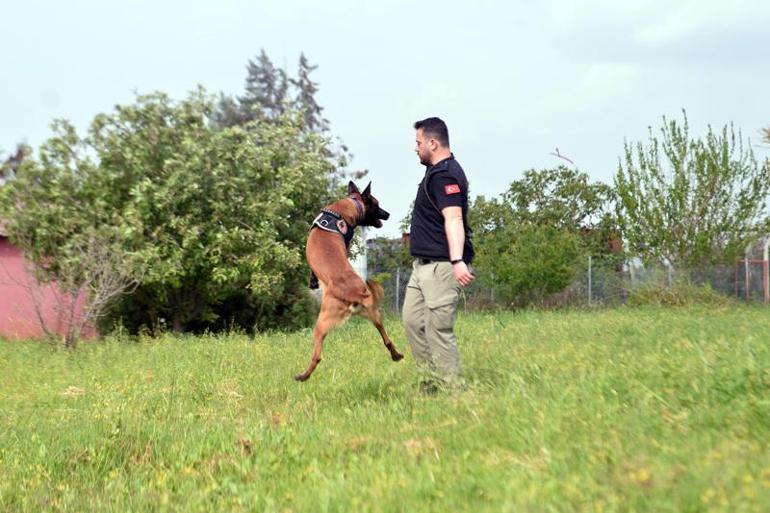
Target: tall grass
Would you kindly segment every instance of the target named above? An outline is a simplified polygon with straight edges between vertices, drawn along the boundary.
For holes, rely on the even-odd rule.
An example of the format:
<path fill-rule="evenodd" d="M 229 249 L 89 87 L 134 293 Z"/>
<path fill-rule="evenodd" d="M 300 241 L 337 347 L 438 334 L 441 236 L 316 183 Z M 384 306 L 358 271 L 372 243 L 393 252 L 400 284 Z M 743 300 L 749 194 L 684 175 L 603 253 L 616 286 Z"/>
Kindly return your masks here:
<path fill-rule="evenodd" d="M 310 332 L 278 333 L 251 338 L 239 335 L 123 340 L 116 338 L 67 351 L 33 343 L 0 342 L 0 511 L 733 511 L 768 511 L 770 499 L 770 316 L 764 308 L 730 307 L 475 315 L 461 316 L 458 327 L 467 390 L 422 395 L 412 360 L 392 363 L 373 326 L 353 320 L 329 336 L 321 365 L 309 382 L 300 385 L 291 379 L 310 359 Z M 403 331 L 395 317 L 386 323 L 399 348 L 406 349 Z"/>

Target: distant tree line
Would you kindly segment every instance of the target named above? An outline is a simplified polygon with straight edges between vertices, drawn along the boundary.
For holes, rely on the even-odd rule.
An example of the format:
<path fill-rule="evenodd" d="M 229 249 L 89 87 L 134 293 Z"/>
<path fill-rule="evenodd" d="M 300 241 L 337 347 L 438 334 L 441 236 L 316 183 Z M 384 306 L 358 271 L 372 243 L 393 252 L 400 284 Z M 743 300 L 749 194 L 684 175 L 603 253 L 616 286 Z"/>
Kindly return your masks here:
<path fill-rule="evenodd" d="M 247 66 L 246 91 L 240 96 L 212 95 L 200 88 L 181 101 L 160 93 L 137 96 L 133 104 L 117 105 L 112 112 L 96 115 L 85 134 L 79 134 L 67 120 L 54 121 L 53 134 L 35 153 L 25 145 L 2 165 L 5 184 L 0 190 L 0 211 L 12 239 L 36 266 L 38 279 L 43 283 L 54 281 L 76 293 L 87 283 L 91 297 L 103 297 L 93 260 L 84 257 L 85 253 L 110 256 L 98 259 L 120 267 L 125 290 L 97 316 L 103 329 L 121 325 L 133 332 L 166 329 L 177 331 L 286 328 L 308 325 L 315 307 L 306 291 L 308 273 L 304 263 L 304 244 L 309 224 L 319 208 L 338 194 L 337 188 L 346 170 L 346 149 L 334 143 L 315 97 L 318 89 L 310 74 L 314 69 L 302 55 L 296 77 L 274 67 L 264 52 Z"/>
<path fill-rule="evenodd" d="M 717 131 L 709 127 L 703 138 L 692 137 L 684 112 L 681 121 L 664 118 L 662 127 L 656 132 L 650 127 L 647 142 L 626 143 L 612 184 L 590 181 L 586 173 L 567 167 L 527 171 L 497 198 L 476 197 L 470 208 L 470 223 L 473 228 L 479 283 L 494 292 L 499 304 L 526 305 L 563 290 L 573 282 L 590 255 L 595 264 L 620 269 L 624 261 L 635 258 L 649 266 L 662 265 L 672 268 L 692 268 L 725 264 L 731 265 L 742 256 L 747 245 L 770 232 L 767 202 L 770 191 L 770 163 L 757 161 L 750 145 L 730 124 Z M 387 258 L 390 264 L 404 260 L 403 253 L 384 247 L 369 253 Z M 382 273 L 386 267 L 375 261 L 373 267 Z M 763 131 L 764 141 L 770 143 L 769 128 Z M 401 227 L 408 232 L 408 216 Z"/>
<path fill-rule="evenodd" d="M 247 63 L 245 88 L 241 95 L 211 94 L 200 88 L 178 101 L 160 92 L 137 96 L 134 102 L 95 116 L 84 135 L 63 119 L 52 123 L 53 135 L 36 150 L 22 144 L 0 164 L 0 214 L 12 239 L 35 265 L 39 282 L 56 282 L 73 292 L 84 290 L 101 301 L 94 317 L 104 331 L 120 325 L 132 332 L 291 328 L 311 323 L 314 307 L 307 289 L 308 271 L 302 254 L 310 222 L 320 207 L 340 194 L 350 155 L 347 148 L 333 136 L 316 97 L 319 85 L 311 78 L 315 68 L 302 54 L 294 77 L 274 65 L 264 51 Z M 586 172 L 567 167 L 527 171 L 497 197 L 476 196 L 470 210 L 480 283 L 493 290 L 504 305 L 525 305 L 568 287 L 586 256 L 616 267 L 629 257 L 675 267 L 734 262 L 748 244 L 769 230 L 767 201 L 770 190 L 770 164 L 756 160 L 750 144 L 730 125 L 693 138 L 685 113 L 681 121 L 665 119 L 659 131 L 650 128 L 647 142 L 626 143 L 612 185 L 590 180 Z M 371 271 L 382 274 L 410 264 L 408 248 L 399 241 L 379 238 L 367 244 Z M 770 143 L 770 128 L 763 136 Z"/>

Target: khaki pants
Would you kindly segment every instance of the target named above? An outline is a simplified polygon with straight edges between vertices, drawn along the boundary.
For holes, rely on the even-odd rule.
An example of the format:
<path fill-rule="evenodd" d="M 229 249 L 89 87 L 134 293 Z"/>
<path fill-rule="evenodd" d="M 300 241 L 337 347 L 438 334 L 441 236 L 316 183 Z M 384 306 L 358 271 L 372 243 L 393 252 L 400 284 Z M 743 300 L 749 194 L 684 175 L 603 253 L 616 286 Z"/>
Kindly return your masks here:
<path fill-rule="evenodd" d="M 449 262 L 434 262 L 422 265 L 417 259 L 413 265 L 413 270 L 407 287 L 402 314 L 407 338 L 411 346 L 413 355 L 419 367 L 432 374 L 446 381 L 452 381 L 459 375 L 459 356 L 457 342 L 453 329 L 461 287 L 454 277 L 452 266 Z"/>

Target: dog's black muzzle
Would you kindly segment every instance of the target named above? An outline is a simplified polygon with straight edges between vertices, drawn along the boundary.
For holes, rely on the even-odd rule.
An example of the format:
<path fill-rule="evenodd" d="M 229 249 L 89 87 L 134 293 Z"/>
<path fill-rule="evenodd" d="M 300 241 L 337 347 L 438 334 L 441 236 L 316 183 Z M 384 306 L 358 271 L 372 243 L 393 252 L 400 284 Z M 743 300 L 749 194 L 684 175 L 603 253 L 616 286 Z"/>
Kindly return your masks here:
<path fill-rule="evenodd" d="M 388 220 L 390 216 L 390 214 L 386 211 L 380 208 L 378 208 L 377 218 L 380 219 L 384 220 Z"/>

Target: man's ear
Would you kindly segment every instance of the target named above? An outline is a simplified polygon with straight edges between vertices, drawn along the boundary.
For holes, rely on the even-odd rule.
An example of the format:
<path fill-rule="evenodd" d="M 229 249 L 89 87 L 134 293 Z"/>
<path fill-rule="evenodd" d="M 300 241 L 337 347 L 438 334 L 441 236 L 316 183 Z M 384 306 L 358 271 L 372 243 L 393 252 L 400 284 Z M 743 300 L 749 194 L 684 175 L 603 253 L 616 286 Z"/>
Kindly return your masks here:
<path fill-rule="evenodd" d="M 353 181 L 349 181 L 348 188 L 348 195 L 350 195 L 354 193 L 359 193 L 359 191 L 356 185 L 355 185 Z"/>
<path fill-rule="evenodd" d="M 365 189 L 364 190 L 362 194 L 363 197 L 369 197 L 371 194 L 371 182 L 369 182 L 369 183 Z"/>

